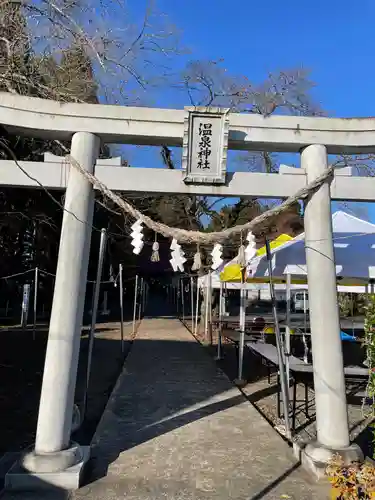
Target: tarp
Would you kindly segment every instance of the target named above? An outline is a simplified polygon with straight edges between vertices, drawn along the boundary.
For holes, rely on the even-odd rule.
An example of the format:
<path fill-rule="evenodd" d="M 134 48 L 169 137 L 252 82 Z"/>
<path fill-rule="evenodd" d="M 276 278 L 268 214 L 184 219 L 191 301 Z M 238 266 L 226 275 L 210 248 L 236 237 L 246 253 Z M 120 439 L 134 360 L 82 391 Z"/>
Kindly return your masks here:
<path fill-rule="evenodd" d="M 242 282 L 244 278 L 241 266 L 237 262 L 237 257 L 225 265 L 220 274 L 220 280 L 226 282 Z M 270 248 L 274 249 L 280 246 L 293 239 L 292 237 L 286 234 L 281 234 L 274 240 L 270 244 Z M 266 247 L 264 246 L 257 250 L 256 256 L 259 257 L 266 254 Z"/>
<path fill-rule="evenodd" d="M 342 211 L 337 211 L 332 216 L 335 250 L 342 252 L 348 249 L 345 253 L 347 261 L 351 262 L 351 268 L 362 268 L 363 273 L 344 280 L 340 279 L 344 274 L 338 274 L 338 292 L 364 293 L 366 284 L 371 276 L 368 276 L 368 267 L 358 262 L 361 257 L 361 247 L 366 245 L 365 237 L 369 238 L 365 255 L 373 263 L 375 276 L 375 247 L 372 249 L 372 240 L 375 236 L 375 225 L 357 218 Z M 305 265 L 304 232 L 297 237 L 271 250 L 273 257 L 274 271 L 282 267 L 282 259 L 274 256 L 275 254 L 301 241 L 296 249 L 299 262 L 288 262 L 288 269 L 292 272 L 293 268 L 298 271 L 292 278 L 292 289 L 307 289 L 307 279 Z M 257 268 L 255 274 L 247 278 L 246 289 L 255 291 L 268 288 L 267 282 L 268 278 L 268 269 L 266 257 L 254 258 L 248 269 Z M 212 271 L 210 279 L 212 288 L 217 290 L 220 286 L 220 274 L 224 270 L 235 264 L 235 260 L 221 266 L 217 271 Z M 280 275 L 274 274 L 275 289 L 285 289 L 285 272 L 286 264 Z M 241 289 L 241 278 L 234 281 L 226 281 L 226 289 Z M 209 275 L 199 277 L 199 286 L 204 287 L 209 286 Z M 237 276 L 240 275 L 240 268 L 237 264 Z M 276 257 L 280 266 L 275 267 Z M 355 249 L 359 250 L 355 254 L 350 251 Z M 287 258 L 292 257 L 289 249 Z M 348 262 L 344 269 L 348 270 Z M 336 258 L 336 264 L 340 264 Z"/>
<path fill-rule="evenodd" d="M 270 249 L 272 250 L 284 244 L 289 241 L 293 240 L 294 239 L 290 236 L 286 234 L 280 234 L 276 239 L 271 242 L 270 243 Z M 256 256 L 259 256 L 266 255 L 266 246 L 264 246 L 257 250 L 257 252 Z"/>
<path fill-rule="evenodd" d="M 237 257 L 230 261 L 221 265 L 217 270 L 213 271 L 209 274 L 202 276 L 198 278 L 198 283 L 200 287 L 210 286 L 212 289 L 216 289 L 220 288 L 220 282 L 222 281 L 226 282 L 226 289 L 241 289 L 242 275 L 242 269 L 237 263 Z M 271 243 L 271 248 L 275 248 L 293 239 L 288 235 L 282 234 Z M 266 251 L 265 247 L 262 247 L 257 250 L 257 256 L 263 255 Z M 249 290 L 258 290 L 259 286 L 254 285 L 252 282 L 249 286 L 245 287 Z M 265 280 L 261 280 L 262 284 Z"/>
<path fill-rule="evenodd" d="M 335 256 L 336 272 L 339 279 L 338 283 L 351 285 L 364 283 L 370 279 L 375 279 L 375 225 L 357 218 L 342 211 L 338 211 L 332 216 L 333 235 Z M 305 234 L 303 233 L 296 238 L 272 250 L 272 267 L 274 279 L 279 280 L 288 274 L 292 275 L 294 282 L 296 277 L 303 279 L 307 274 L 307 269 L 305 251 Z M 255 281 L 268 278 L 268 263 L 266 257 L 262 256 L 254 259 L 247 267 L 247 278 Z"/>

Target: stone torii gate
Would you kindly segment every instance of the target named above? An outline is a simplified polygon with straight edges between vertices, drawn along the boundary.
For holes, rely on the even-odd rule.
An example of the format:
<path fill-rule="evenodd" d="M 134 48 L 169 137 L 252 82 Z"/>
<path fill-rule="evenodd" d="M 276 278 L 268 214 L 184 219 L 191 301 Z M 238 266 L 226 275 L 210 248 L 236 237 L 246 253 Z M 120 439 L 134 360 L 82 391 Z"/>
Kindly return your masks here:
<path fill-rule="evenodd" d="M 185 183 L 183 172 L 177 170 L 120 168 L 97 162 L 100 143 L 182 146 L 186 137 L 186 111 L 85 104 L 69 104 L 0 93 L 0 123 L 10 133 L 59 140 L 71 140 L 71 155 L 87 171 L 96 175 L 109 189 L 118 191 L 244 197 L 287 198 L 328 169 L 327 154 L 375 152 L 375 119 L 342 119 L 226 114 L 226 141 L 229 149 L 246 150 L 262 150 L 301 153 L 301 169 L 283 168 L 279 174 L 247 173 L 227 173 L 219 183 Z M 23 469 L 14 467 L 7 477 L 7 487 L 12 488 L 33 488 L 45 483 L 72 489 L 78 487 L 83 467 L 89 456 L 89 451 L 71 442 L 72 417 L 90 244 L 94 197 L 94 188 L 80 173 L 59 157 L 47 156 L 44 162 L 18 162 L 28 176 L 12 161 L 0 161 L 0 185 L 56 189 L 66 189 L 65 205 L 38 420 L 35 448 L 22 459 Z M 322 185 L 307 201 L 305 213 L 305 232 L 310 244 L 306 251 L 307 257 L 317 428 L 317 442 L 308 443 L 303 452 L 304 459 L 315 471 L 337 451 L 348 461 L 360 457 L 359 449 L 350 445 L 337 297 L 331 221 L 331 200 L 370 201 L 375 200 L 375 178 L 355 177 L 349 168 L 336 172 L 333 180 Z"/>

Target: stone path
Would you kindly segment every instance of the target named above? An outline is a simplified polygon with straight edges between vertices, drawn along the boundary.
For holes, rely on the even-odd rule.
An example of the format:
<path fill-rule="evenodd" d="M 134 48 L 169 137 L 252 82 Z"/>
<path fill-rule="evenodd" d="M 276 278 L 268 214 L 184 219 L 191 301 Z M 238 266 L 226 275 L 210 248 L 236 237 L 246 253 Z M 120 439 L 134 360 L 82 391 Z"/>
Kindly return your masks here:
<path fill-rule="evenodd" d="M 121 376 L 94 438 L 93 447 L 92 482 L 70 496 L 71 500 L 186 500 L 246 500 L 269 499 L 321 500 L 328 497 L 328 489 L 312 484 L 295 462 L 288 446 L 216 366 L 214 362 L 178 320 L 170 319 L 154 319 L 143 321 Z M 31 500 L 32 497 L 6 494 L 5 499 L 21 498 Z M 46 498 L 40 495 L 34 498 Z"/>

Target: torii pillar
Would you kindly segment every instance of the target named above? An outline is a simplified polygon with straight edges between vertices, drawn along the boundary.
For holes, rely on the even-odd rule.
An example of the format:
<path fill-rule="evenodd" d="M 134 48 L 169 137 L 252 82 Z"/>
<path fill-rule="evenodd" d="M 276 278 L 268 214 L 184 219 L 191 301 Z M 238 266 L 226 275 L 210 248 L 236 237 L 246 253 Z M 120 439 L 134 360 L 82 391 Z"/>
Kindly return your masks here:
<path fill-rule="evenodd" d="M 344 374 L 340 324 L 337 294 L 336 269 L 334 255 L 330 190 L 329 181 L 308 197 L 305 209 L 305 243 L 308 278 L 310 318 L 316 412 L 317 441 L 307 444 L 301 452 L 301 461 L 319 477 L 324 475 L 326 465 L 335 454 L 339 453 L 347 464 L 362 458 L 362 453 L 358 445 L 350 445 L 346 395 Z M 307 182 L 311 182 L 327 170 L 327 153 L 325 145 L 310 145 L 303 150 L 301 156 L 301 167 L 305 169 L 307 176 Z"/>
<path fill-rule="evenodd" d="M 17 463 L 6 476 L 5 487 L 9 489 L 35 489 L 54 486 L 69 490 L 78 489 L 83 468 L 89 457 L 89 447 L 84 448 L 71 441 L 72 420 L 81 335 L 92 227 L 94 200 L 94 188 L 74 167 L 70 167 L 69 178 L 66 193 L 53 301 L 46 354 L 38 419 L 35 448 L 24 456 L 21 462 L 23 469 Z M 99 153 L 100 139 L 91 133 L 79 132 L 74 134 L 72 139 L 71 154 L 85 170 L 92 173 Z"/>

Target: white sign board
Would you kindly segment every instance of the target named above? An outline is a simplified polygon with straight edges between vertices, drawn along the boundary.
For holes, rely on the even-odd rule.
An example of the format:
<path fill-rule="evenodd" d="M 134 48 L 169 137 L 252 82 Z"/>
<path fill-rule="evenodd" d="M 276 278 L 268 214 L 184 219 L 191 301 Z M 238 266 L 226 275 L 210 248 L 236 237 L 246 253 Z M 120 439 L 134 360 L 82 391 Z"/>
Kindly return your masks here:
<path fill-rule="evenodd" d="M 26 327 L 27 323 L 28 313 L 29 309 L 30 293 L 30 284 L 24 284 L 23 289 L 22 311 L 21 316 L 21 323 L 22 327 Z"/>
<path fill-rule="evenodd" d="M 184 109 L 187 113 L 185 119 L 182 166 L 185 171 L 185 175 L 184 182 L 189 183 L 224 184 L 226 180 L 226 169 L 228 134 L 229 128 L 228 109 L 216 108 L 189 107 Z"/>

